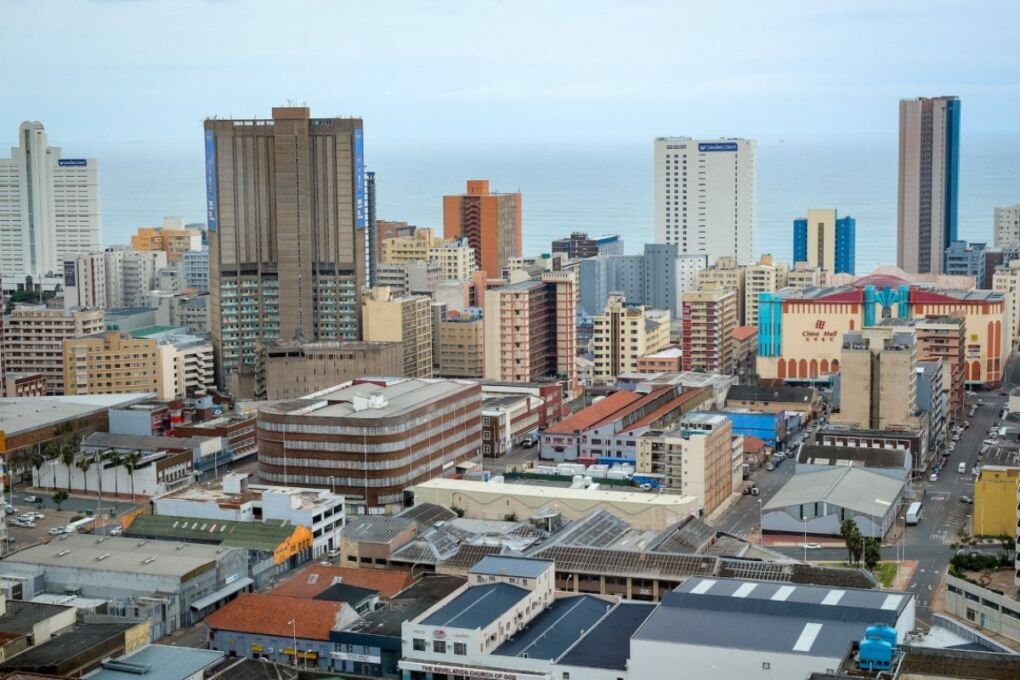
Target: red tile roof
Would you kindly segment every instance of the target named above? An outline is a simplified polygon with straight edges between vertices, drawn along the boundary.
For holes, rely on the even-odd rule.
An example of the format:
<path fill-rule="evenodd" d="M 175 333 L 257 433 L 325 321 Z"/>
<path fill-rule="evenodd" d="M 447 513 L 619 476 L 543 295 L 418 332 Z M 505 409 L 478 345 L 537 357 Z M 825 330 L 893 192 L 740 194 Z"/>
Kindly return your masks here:
<path fill-rule="evenodd" d="M 732 337 L 739 341 L 750 339 L 758 334 L 758 330 L 756 326 L 738 326 L 732 332 Z"/>
<path fill-rule="evenodd" d="M 293 636 L 308 640 L 328 640 L 330 631 L 337 625 L 337 620 L 343 607 L 348 606 L 341 602 L 308 599 L 259 594 L 243 594 L 206 617 L 205 622 L 213 631 L 223 630 L 270 636 L 283 637 L 289 639 Z M 290 624 L 294 620 L 294 629 Z"/>
<path fill-rule="evenodd" d="M 765 448 L 766 442 L 756 437 L 745 434 L 743 442 L 743 451 L 750 453 L 755 453 L 760 451 Z"/>
<path fill-rule="evenodd" d="M 549 434 L 572 434 L 578 431 L 588 430 L 596 424 L 616 414 L 626 407 L 633 404 L 641 399 L 642 395 L 626 391 L 618 391 L 591 405 L 579 411 L 551 426 L 545 432 Z"/>
<path fill-rule="evenodd" d="M 298 571 L 290 578 L 270 591 L 272 595 L 301 598 L 314 598 L 333 585 L 337 578 L 342 584 L 377 590 L 384 599 L 390 599 L 398 592 L 413 584 L 414 580 L 408 572 L 399 570 L 338 567 L 313 564 Z"/>

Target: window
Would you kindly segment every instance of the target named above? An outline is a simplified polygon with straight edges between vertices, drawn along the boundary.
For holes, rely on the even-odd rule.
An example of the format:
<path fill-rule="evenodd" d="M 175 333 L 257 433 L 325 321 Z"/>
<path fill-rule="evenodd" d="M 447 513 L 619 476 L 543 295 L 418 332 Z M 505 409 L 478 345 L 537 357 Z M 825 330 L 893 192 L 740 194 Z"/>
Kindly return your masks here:
<path fill-rule="evenodd" d="M 413 638 L 413 649 L 416 651 L 425 651 L 426 647 L 425 640 L 420 638 Z"/>
<path fill-rule="evenodd" d="M 453 646 L 455 655 L 466 655 L 467 652 L 466 647 L 466 643 L 460 642 L 455 642 Z"/>
<path fill-rule="evenodd" d="M 433 640 L 433 653 L 444 654 L 446 653 L 446 641 Z"/>
<path fill-rule="evenodd" d="M 762 669 L 765 670 L 770 670 L 770 662 L 762 662 Z"/>

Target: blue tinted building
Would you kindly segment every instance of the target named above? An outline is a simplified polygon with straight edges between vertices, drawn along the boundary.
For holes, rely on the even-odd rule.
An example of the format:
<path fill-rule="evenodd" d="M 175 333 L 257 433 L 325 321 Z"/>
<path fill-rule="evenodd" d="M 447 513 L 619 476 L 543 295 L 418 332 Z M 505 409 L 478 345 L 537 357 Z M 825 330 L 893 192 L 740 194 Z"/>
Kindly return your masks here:
<path fill-rule="evenodd" d="M 836 210 L 808 210 L 807 217 L 794 220 L 794 263 L 805 262 L 808 266 L 836 273 L 855 274 L 855 251 L 856 229 L 855 219 L 849 216 L 838 218 Z"/>

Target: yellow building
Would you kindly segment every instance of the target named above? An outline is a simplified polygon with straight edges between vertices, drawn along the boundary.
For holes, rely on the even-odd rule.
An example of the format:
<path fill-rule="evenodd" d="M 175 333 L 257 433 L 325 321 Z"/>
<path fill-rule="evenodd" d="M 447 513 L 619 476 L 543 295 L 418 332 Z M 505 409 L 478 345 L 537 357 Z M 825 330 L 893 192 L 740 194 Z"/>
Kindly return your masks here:
<path fill-rule="evenodd" d="M 1001 293 L 977 290 L 940 290 L 915 286 L 895 274 L 878 273 L 855 280 L 853 285 L 799 290 L 788 288 L 778 293 L 765 295 L 759 311 L 759 352 L 757 360 L 757 373 L 762 380 L 809 381 L 827 381 L 832 373 L 838 372 L 844 333 L 881 324 L 885 318 L 894 318 L 907 320 L 951 316 L 963 317 L 966 329 L 965 380 L 970 387 L 995 388 L 1001 382 L 1006 353 L 1005 301 Z"/>
<path fill-rule="evenodd" d="M 986 465 L 981 468 L 979 476 L 975 482 L 973 514 L 973 535 L 995 537 L 1003 535 L 1013 537 L 1017 534 L 1018 514 L 1018 493 L 1020 493 L 1020 468 L 994 465 Z"/>
<path fill-rule="evenodd" d="M 744 299 L 745 289 L 745 268 L 737 265 L 735 257 L 719 257 L 711 268 L 698 270 L 698 291 L 734 291 L 736 295 L 737 315 L 737 322 L 740 326 L 745 324 L 745 303 Z"/>
<path fill-rule="evenodd" d="M 797 262 L 793 270 L 789 271 L 788 276 L 787 285 L 794 288 L 807 288 L 822 286 L 825 277 L 823 271 L 815 267 L 809 267 L 805 262 Z"/>
<path fill-rule="evenodd" d="M 400 236 L 383 239 L 380 251 L 380 263 L 406 263 L 429 259 L 429 249 L 441 242 L 429 228 L 417 228 L 412 236 Z"/>
<path fill-rule="evenodd" d="M 484 322 L 478 308 L 471 308 L 462 312 L 456 310 L 448 311 L 438 325 L 439 341 L 438 374 L 443 377 L 472 378 L 481 378 L 484 374 L 485 345 L 484 340 Z"/>
<path fill-rule="evenodd" d="M 370 290 L 363 299 L 362 308 L 364 335 L 363 340 L 367 342 L 398 342 L 403 345 L 403 377 L 432 378 L 432 331 L 431 298 L 423 295 L 393 296 L 388 287 L 378 287 Z"/>
<path fill-rule="evenodd" d="M 167 395 L 163 383 L 163 373 L 160 369 L 160 350 L 158 341 L 151 338 L 134 338 L 119 331 L 109 331 L 102 334 L 65 340 L 63 344 L 64 370 L 64 391 L 65 395 L 112 394 L 155 392 L 161 399 L 174 398 Z"/>
<path fill-rule="evenodd" d="M 141 227 L 131 238 L 131 249 L 138 251 L 161 251 L 166 252 L 168 262 L 179 262 L 183 257 L 184 252 L 202 250 L 202 230 L 184 228 L 183 218 L 164 218 L 162 227 Z"/>
<path fill-rule="evenodd" d="M 757 325 L 758 319 L 759 295 L 763 293 L 773 293 L 787 286 L 789 270 L 788 266 L 775 260 L 774 256 L 766 254 L 761 257 L 760 262 L 745 267 L 744 288 L 744 325 Z"/>
<path fill-rule="evenodd" d="M 642 306 L 626 306 L 624 295 L 620 293 L 610 293 L 603 314 L 593 317 L 594 381 L 603 383 L 613 381 L 619 374 L 637 371 L 638 358 L 656 352 L 670 346 L 670 315 L 668 310 L 647 309 Z"/>

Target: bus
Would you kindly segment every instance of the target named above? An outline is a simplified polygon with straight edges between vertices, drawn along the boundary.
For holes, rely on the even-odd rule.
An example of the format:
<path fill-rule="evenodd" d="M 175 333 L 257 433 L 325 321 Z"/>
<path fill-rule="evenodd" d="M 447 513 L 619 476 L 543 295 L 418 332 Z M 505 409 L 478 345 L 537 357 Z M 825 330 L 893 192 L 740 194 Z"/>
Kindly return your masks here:
<path fill-rule="evenodd" d="M 64 528 L 64 533 L 68 534 L 79 533 L 86 533 L 92 530 L 95 525 L 95 517 L 86 517 L 69 523 Z"/>
<path fill-rule="evenodd" d="M 918 502 L 913 502 L 908 508 L 905 518 L 905 523 L 908 525 L 917 525 L 921 519 L 922 511 L 922 503 Z"/>

